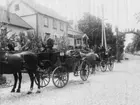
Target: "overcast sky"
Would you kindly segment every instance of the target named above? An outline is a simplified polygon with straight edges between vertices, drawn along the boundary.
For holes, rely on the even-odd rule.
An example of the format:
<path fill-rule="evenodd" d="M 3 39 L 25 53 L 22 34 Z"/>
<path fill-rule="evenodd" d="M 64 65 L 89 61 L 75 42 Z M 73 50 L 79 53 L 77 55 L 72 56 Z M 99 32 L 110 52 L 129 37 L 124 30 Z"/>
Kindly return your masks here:
<path fill-rule="evenodd" d="M 119 29 L 132 28 L 136 28 L 140 29 L 140 24 L 137 24 L 134 14 L 140 12 L 140 0 L 35 0 L 36 2 L 46 6 L 53 9 L 61 15 L 67 18 L 67 19 L 71 19 L 75 21 L 80 20 L 78 19 L 82 18 L 84 12 L 89 12 L 94 15 L 102 17 L 101 16 L 101 6 L 103 3 L 104 7 L 104 18 L 107 19 L 105 22 L 109 22 L 113 24 L 115 27 L 115 25 L 119 25 Z M 6 5 L 6 0 L 0 0 L 0 5 Z M 118 9 L 117 7 L 117 3 L 119 4 Z M 130 37 L 129 39 L 131 39 Z M 128 36 L 129 38 L 129 35 Z"/>
<path fill-rule="evenodd" d="M 101 16 L 101 6 L 103 3 L 104 7 L 104 16 L 106 20 L 107 18 L 106 22 L 109 22 L 113 24 L 114 25 L 119 25 L 120 29 L 129 28 L 139 28 L 140 26 L 140 25 L 136 23 L 136 20 L 134 14 L 140 12 L 140 0 L 34 0 L 37 2 L 48 7 L 53 9 L 61 15 L 67 18 L 67 19 L 71 19 L 75 21 L 80 20 L 78 19 L 82 18 L 84 12 L 89 12 L 94 15 L 99 16 Z M 0 5 L 6 5 L 6 1 L 8 0 L 0 0 Z M 118 9 L 117 7 L 117 1 L 119 5 Z M 118 11 L 118 15 L 117 13 Z"/>
<path fill-rule="evenodd" d="M 57 12 L 63 16 L 69 18 L 67 19 L 72 19 L 76 21 L 80 19 L 83 15 L 84 12 L 90 12 L 92 14 L 99 16 L 101 16 L 101 5 L 104 4 L 104 11 L 105 19 L 107 19 L 106 22 L 108 22 L 108 21 L 114 24 L 115 26 L 118 22 L 119 23 L 119 25 L 120 29 L 125 28 L 136 28 L 140 27 L 140 26 L 137 25 L 136 22 L 134 15 L 136 13 L 140 12 L 140 8 L 139 3 L 140 5 L 140 0 L 36 0 L 36 2 L 40 3 L 49 7 L 50 8 L 52 8 Z M 118 7 L 119 9 L 117 9 L 117 1 L 118 1 L 119 7 Z M 118 10 L 118 15 L 117 14 L 117 10 Z M 117 16 L 118 16 L 118 21 L 117 20 Z"/>
<path fill-rule="evenodd" d="M 101 16 L 101 6 L 103 3 L 104 7 L 104 16 L 106 20 L 107 18 L 106 22 L 110 22 L 115 25 L 118 24 L 119 24 L 120 29 L 129 28 L 139 28 L 140 26 L 140 25 L 136 24 L 136 20 L 134 14 L 140 12 L 140 0 L 35 0 L 37 2 L 48 7 L 53 9 L 61 15 L 67 18 L 68 19 L 72 19 L 76 21 L 82 18 L 84 12 L 89 12 L 97 16 Z M 6 0 L 0 0 L 0 5 L 4 5 L 6 4 Z M 117 9 L 117 1 L 118 1 L 119 7 L 119 9 Z M 117 10 L 118 10 L 118 14 L 117 15 Z"/>

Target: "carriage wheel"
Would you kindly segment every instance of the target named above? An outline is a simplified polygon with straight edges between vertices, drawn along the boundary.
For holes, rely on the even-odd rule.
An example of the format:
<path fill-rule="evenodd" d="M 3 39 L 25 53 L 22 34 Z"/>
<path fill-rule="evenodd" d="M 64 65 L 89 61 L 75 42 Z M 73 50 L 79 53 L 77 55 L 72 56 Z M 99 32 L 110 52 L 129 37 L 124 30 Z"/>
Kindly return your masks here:
<path fill-rule="evenodd" d="M 83 61 L 82 63 L 82 67 L 80 71 L 80 76 L 83 81 L 86 81 L 88 79 L 90 66 L 89 65 L 86 61 Z"/>
<path fill-rule="evenodd" d="M 107 70 L 107 66 L 105 61 L 101 61 L 100 66 L 101 71 L 104 72 Z"/>
<path fill-rule="evenodd" d="M 112 60 L 111 61 L 110 60 L 108 64 L 108 68 L 111 72 L 113 70 L 114 66 L 114 61 Z"/>
<path fill-rule="evenodd" d="M 39 73 L 40 77 L 40 86 L 41 88 L 45 87 L 49 84 L 50 80 L 50 74 L 47 72 L 48 70 L 49 69 L 42 71 Z M 38 82 L 36 78 L 35 77 L 35 82 L 38 86 Z"/>
<path fill-rule="evenodd" d="M 62 66 L 58 66 L 60 67 L 55 68 L 52 74 L 52 80 L 54 85 L 58 88 L 62 88 L 68 83 L 69 77 L 69 73 L 68 73 L 66 68 Z"/>

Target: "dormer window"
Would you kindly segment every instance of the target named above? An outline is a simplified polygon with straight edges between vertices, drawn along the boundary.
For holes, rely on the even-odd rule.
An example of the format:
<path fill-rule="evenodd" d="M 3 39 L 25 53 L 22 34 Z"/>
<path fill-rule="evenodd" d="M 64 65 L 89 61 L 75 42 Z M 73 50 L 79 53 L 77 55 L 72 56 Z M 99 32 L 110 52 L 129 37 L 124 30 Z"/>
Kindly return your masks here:
<path fill-rule="evenodd" d="M 19 9 L 19 4 L 15 4 L 15 11 L 18 11 Z"/>

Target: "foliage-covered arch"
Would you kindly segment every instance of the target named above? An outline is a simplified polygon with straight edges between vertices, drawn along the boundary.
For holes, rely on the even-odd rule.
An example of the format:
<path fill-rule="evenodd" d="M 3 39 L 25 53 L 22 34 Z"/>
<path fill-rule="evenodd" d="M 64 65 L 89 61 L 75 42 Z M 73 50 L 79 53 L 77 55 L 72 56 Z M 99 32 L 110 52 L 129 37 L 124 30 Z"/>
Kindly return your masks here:
<path fill-rule="evenodd" d="M 140 30 L 130 29 L 132 30 L 128 30 L 124 32 L 125 35 L 131 33 L 133 33 L 135 35 L 133 39 L 133 42 L 129 44 L 126 48 L 126 51 L 129 52 L 134 53 L 135 51 L 139 51 L 140 49 Z"/>

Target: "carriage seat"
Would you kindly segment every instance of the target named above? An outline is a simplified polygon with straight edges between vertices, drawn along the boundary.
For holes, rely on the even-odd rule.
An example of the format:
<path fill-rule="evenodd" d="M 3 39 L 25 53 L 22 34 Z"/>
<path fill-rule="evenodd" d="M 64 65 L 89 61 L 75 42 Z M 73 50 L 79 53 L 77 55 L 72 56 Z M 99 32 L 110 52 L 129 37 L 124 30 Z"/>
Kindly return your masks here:
<path fill-rule="evenodd" d="M 39 53 L 37 54 L 38 58 L 38 60 L 42 66 L 43 65 L 45 64 L 47 67 L 51 65 L 51 66 L 56 64 L 58 60 L 59 55 L 60 57 L 60 52 L 42 52 L 44 53 Z"/>

